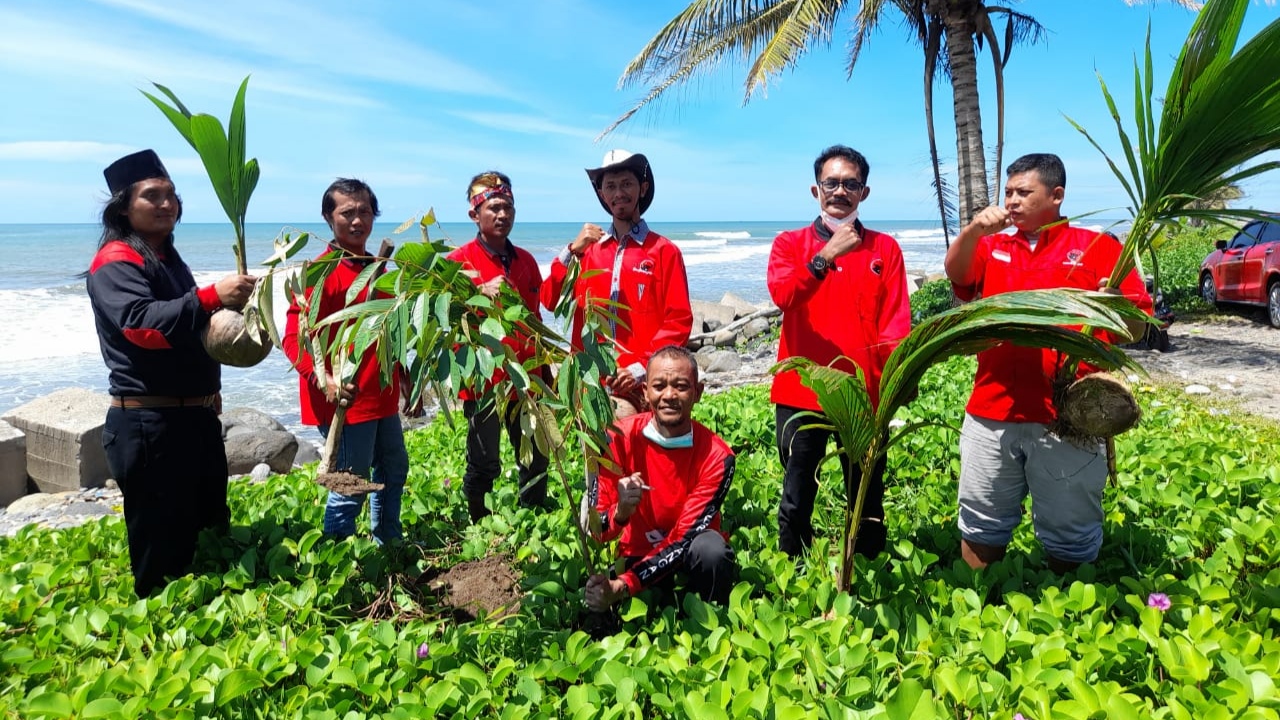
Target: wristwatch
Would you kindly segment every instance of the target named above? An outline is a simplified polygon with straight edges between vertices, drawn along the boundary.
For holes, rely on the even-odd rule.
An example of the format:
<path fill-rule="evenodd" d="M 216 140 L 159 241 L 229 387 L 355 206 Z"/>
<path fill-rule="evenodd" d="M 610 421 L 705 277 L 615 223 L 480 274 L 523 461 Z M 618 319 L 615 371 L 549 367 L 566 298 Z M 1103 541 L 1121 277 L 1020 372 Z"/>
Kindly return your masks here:
<path fill-rule="evenodd" d="M 809 269 L 817 278 L 822 279 L 833 265 L 819 254 L 814 256 L 810 261 L 808 265 Z"/>

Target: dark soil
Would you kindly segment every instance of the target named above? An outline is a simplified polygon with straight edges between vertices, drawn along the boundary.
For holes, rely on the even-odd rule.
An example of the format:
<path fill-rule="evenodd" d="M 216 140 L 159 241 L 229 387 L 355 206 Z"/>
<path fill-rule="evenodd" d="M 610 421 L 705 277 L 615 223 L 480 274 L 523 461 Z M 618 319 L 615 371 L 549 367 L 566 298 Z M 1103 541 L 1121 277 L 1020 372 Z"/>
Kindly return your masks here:
<path fill-rule="evenodd" d="M 333 492 L 348 496 L 360 496 L 383 490 L 385 486 L 379 483 L 372 483 L 357 475 L 347 472 L 330 472 L 317 475 L 315 482 Z"/>
<path fill-rule="evenodd" d="M 432 572 L 422 578 L 430 582 L 430 588 L 438 594 L 441 604 L 452 610 L 457 621 L 472 621 L 482 614 L 489 616 L 514 614 L 519 611 L 522 594 L 517 573 L 511 568 L 509 557 L 499 554 L 476 561 L 463 562 L 431 577 Z"/>

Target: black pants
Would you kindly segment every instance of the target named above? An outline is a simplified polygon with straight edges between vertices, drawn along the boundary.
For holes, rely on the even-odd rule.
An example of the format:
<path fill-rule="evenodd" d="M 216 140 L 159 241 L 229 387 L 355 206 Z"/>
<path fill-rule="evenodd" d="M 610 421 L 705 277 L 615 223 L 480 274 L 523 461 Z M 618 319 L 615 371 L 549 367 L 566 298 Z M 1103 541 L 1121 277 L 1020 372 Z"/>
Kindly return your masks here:
<path fill-rule="evenodd" d="M 227 461 L 221 435 L 221 424 L 213 408 L 110 408 L 108 412 L 103 433 L 103 443 L 110 471 L 122 491 L 130 559 L 136 595 L 144 597 L 165 584 L 165 578 L 185 573 L 194 556 L 198 533 L 206 528 L 227 529 L 231 517 L 227 502 Z"/>
<path fill-rule="evenodd" d="M 794 417 L 805 410 L 796 407 L 776 405 L 776 431 L 779 455 L 784 473 L 778 516 L 780 549 L 792 556 L 798 556 L 811 544 L 813 536 L 812 515 L 818 487 L 817 474 L 820 461 L 827 453 L 828 442 L 835 433 L 818 429 L 799 429 L 815 420 Z M 862 519 L 874 519 L 861 525 L 855 550 L 859 554 L 872 558 L 884 550 L 886 542 L 883 505 L 885 461 L 883 455 L 873 469 L 865 496 Z M 842 455 L 840 459 L 845 478 L 855 487 L 861 482 L 861 472 L 857 463 Z"/>
<path fill-rule="evenodd" d="M 686 554 L 684 568 L 679 572 L 683 577 L 686 589 L 697 594 L 705 601 L 724 605 L 728 603 L 729 597 L 738 575 L 735 553 L 718 530 L 706 530 L 693 539 Z M 670 574 L 653 588 L 663 595 L 674 595 L 675 574 Z M 624 566 L 629 569 L 643 558 L 627 557 Z"/>
<path fill-rule="evenodd" d="M 500 432 L 504 423 L 500 423 L 495 406 L 491 404 L 482 412 L 478 412 L 478 402 L 464 400 L 463 411 L 468 423 L 466 470 L 463 480 L 464 491 L 468 499 L 482 501 L 486 494 L 492 490 L 494 482 L 501 472 Z M 519 501 L 522 506 L 537 506 L 542 505 L 547 496 L 546 472 L 548 461 L 534 443 L 531 461 L 528 466 L 519 465 L 520 494 Z M 518 461 L 522 433 L 517 405 L 513 405 L 505 423 L 507 435 Z"/>

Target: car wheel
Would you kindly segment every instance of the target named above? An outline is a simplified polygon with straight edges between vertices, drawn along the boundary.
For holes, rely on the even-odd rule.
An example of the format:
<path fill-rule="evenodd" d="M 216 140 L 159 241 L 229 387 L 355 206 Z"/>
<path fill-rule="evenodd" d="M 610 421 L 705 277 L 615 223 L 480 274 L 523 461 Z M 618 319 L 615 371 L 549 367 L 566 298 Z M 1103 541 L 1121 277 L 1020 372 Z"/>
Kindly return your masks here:
<path fill-rule="evenodd" d="M 1270 284 L 1268 290 L 1268 312 L 1271 325 L 1275 328 L 1280 328 L 1280 280 L 1273 280 Z"/>
<path fill-rule="evenodd" d="M 1200 293 L 1204 301 L 1208 304 L 1218 308 L 1222 308 L 1222 304 L 1218 301 L 1216 289 L 1211 273 L 1206 272 L 1202 274 L 1200 282 Z"/>

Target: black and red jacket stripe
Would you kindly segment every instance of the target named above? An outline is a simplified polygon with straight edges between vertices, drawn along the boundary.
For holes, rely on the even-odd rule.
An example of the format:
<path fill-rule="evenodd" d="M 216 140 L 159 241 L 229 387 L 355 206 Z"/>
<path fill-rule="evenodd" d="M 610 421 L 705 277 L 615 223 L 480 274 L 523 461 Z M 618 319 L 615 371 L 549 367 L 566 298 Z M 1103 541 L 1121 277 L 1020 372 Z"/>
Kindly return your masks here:
<path fill-rule="evenodd" d="M 104 244 L 93 258 L 86 282 L 103 358 L 109 370 L 110 393 L 115 396 L 155 395 L 187 397 L 213 394 L 220 390 L 220 366 L 204 351 L 200 337 L 212 311 L 221 306 L 213 285 L 198 289 L 191 272 L 172 245 L 148 268 L 141 254 L 125 242 L 113 241 Z"/>

